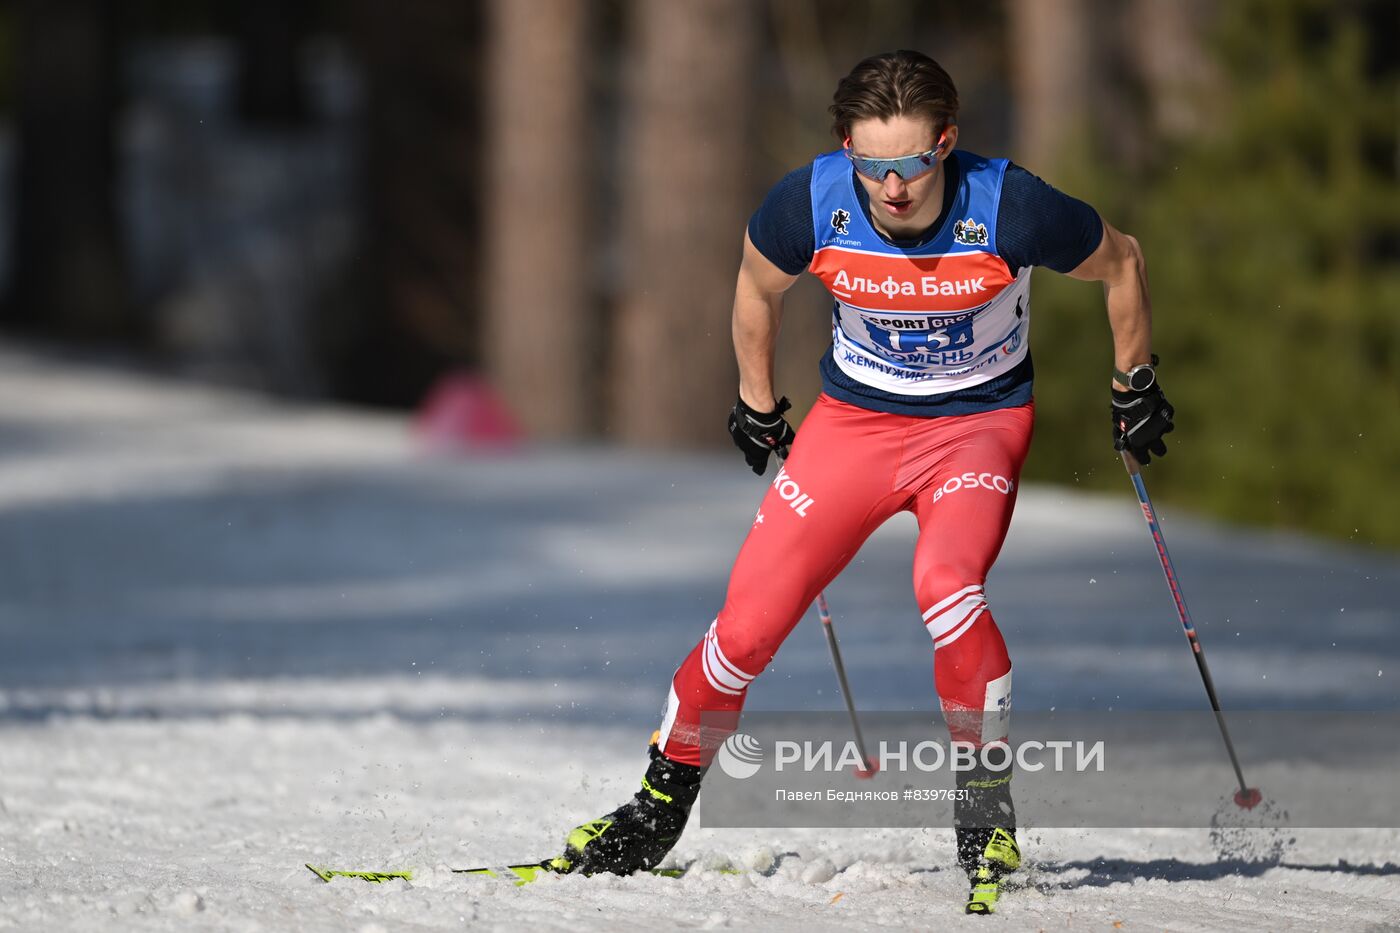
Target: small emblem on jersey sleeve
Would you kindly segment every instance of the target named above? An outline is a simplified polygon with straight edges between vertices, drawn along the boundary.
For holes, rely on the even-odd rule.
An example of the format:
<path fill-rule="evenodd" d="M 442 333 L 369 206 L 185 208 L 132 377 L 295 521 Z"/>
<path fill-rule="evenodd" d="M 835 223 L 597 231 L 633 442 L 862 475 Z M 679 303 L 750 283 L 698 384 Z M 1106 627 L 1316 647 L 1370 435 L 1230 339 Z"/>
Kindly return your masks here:
<path fill-rule="evenodd" d="M 960 244 L 974 246 L 987 246 L 989 241 L 988 232 L 985 224 L 977 223 L 973 218 L 969 217 L 964 220 L 957 221 L 954 226 L 954 241 Z"/>
<path fill-rule="evenodd" d="M 839 208 L 833 211 L 831 218 L 831 225 L 837 234 L 844 235 L 848 235 L 848 230 L 847 226 L 851 218 L 850 212 Z"/>

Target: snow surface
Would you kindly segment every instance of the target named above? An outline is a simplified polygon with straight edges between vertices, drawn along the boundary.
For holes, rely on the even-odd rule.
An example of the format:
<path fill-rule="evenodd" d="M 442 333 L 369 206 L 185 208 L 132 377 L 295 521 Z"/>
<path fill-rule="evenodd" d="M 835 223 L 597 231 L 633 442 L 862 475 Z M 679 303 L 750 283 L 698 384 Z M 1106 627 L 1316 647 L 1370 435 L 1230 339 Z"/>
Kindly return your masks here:
<path fill-rule="evenodd" d="M 703 867 L 684 878 L 549 878 L 527 887 L 451 874 L 448 868 L 536 859 L 556 852 L 568 827 L 613 808 L 634 790 L 671 671 L 709 623 L 763 487 L 730 456 L 678 456 L 571 447 L 451 458 L 419 454 L 404 419 L 334 409 L 291 407 L 235 393 L 98 370 L 0 344 L 0 930 L 337 930 L 738 928 L 805 931 L 858 928 L 1400 930 L 1400 831 L 1259 830 L 1212 838 L 1207 830 L 1025 830 L 1022 885 L 991 919 L 959 914 L 967 883 L 952 864 L 951 832 L 914 830 L 689 830 L 674 855 Z M 1222 695 L 1229 707 L 1393 710 L 1400 706 L 1400 559 L 1303 538 L 1230 528 L 1158 510 Z M 1201 709 L 1200 686 L 1126 480 L 1122 497 L 1028 487 L 988 590 L 1016 661 L 1018 709 Z M 863 708 L 899 710 L 931 706 L 930 652 L 909 587 L 912 521 L 896 520 L 876 535 L 829 593 L 853 687 Z M 809 619 L 750 692 L 754 709 L 841 709 L 821 634 Z M 414 870 L 413 882 L 319 881 L 301 865 Z M 752 868 L 740 876 L 705 869 L 728 861 Z"/>

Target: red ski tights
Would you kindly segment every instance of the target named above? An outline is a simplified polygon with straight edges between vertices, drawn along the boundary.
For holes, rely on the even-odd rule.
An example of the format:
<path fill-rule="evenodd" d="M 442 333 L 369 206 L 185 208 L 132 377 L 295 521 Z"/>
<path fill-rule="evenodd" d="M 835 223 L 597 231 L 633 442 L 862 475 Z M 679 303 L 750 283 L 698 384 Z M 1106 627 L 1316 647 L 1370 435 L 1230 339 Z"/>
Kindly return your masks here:
<path fill-rule="evenodd" d="M 954 740 L 983 744 L 1003 737 L 1010 704 L 1011 667 L 1005 643 L 988 609 L 983 584 L 1005 538 L 1032 432 L 1033 405 L 954 417 L 922 418 L 869 411 L 822 395 L 802 425 L 789 458 L 771 484 L 731 573 L 726 602 L 704 636 L 675 673 L 660 733 L 660 750 L 672 760 L 695 765 L 708 764 L 719 744 L 736 726 L 749 684 L 761 673 L 821 589 L 837 575 L 873 531 L 898 511 L 913 511 L 919 524 L 913 583 L 925 626 L 933 640 L 936 688 Z"/>

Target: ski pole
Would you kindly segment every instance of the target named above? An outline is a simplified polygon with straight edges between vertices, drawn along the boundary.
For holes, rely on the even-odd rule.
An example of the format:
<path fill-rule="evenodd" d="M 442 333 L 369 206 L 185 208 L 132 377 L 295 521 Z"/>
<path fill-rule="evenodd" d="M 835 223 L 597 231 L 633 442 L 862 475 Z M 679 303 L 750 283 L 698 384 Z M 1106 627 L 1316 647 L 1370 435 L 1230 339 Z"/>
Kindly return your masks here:
<path fill-rule="evenodd" d="M 827 642 L 843 699 L 851 720 L 858 754 L 865 766 L 856 770 L 856 775 L 861 778 L 871 778 L 878 770 L 878 764 L 867 752 L 857 713 L 840 653 L 825 592 L 821 590 L 817 595 L 816 604 Z M 780 451 L 775 451 L 780 461 L 785 462 L 788 457 Z"/>
<path fill-rule="evenodd" d="M 820 591 L 816 599 L 816 604 L 831 655 L 838 682 L 849 713 L 854 733 L 857 750 L 865 767 L 857 768 L 856 775 L 861 778 L 871 778 L 879 769 L 878 764 L 867 752 L 854 703 L 837 642 L 827 601 L 824 591 Z"/>
<path fill-rule="evenodd" d="M 1206 660 L 1187 607 L 1153 507 L 1142 478 L 1140 465 L 1128 450 L 1122 450 L 1121 456 L 1139 499 L 1143 514 L 1156 547 L 1156 552 L 1207 693 L 1240 788 L 1234 796 L 1235 803 L 1244 809 L 1251 809 L 1260 803 L 1262 796 L 1260 791 L 1247 785 L 1233 745 Z"/>

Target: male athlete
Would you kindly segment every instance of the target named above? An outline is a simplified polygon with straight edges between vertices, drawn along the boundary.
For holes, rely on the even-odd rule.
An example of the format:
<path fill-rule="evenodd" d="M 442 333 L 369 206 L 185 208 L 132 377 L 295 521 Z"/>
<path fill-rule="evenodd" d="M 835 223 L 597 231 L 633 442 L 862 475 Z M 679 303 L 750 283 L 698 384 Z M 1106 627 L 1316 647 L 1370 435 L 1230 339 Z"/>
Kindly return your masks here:
<path fill-rule="evenodd" d="M 628 873 L 655 866 L 679 839 L 711 758 L 738 721 L 747 690 L 814 599 L 875 529 L 898 511 L 913 511 L 919 525 L 912 582 L 933 647 L 936 688 L 953 740 L 980 746 L 1006 737 L 1006 718 L 982 713 L 1010 709 L 1011 663 L 982 588 L 1008 528 L 1033 425 L 1032 366 L 1028 346 L 1031 269 L 1041 265 L 1079 279 L 1103 282 L 1115 357 L 1111 379 L 1114 445 L 1145 463 L 1164 452 L 1174 413 L 1156 380 L 1144 259 L 1136 241 L 1104 222 L 1094 210 L 1011 163 L 958 150 L 957 95 L 948 73 L 921 52 L 900 51 L 867 58 L 838 83 L 831 111 L 840 148 L 787 175 L 772 189 L 749 223 L 734 301 L 733 336 L 741 380 L 728 428 L 755 473 L 763 474 L 773 451 L 788 458 L 735 562 L 723 608 L 676 672 L 641 790 L 620 809 L 575 829 L 550 867 L 559 871 Z M 790 404 L 772 386 L 773 360 L 784 293 L 804 270 L 818 277 L 834 297 L 832 345 L 822 359 L 823 391 L 796 434 L 783 416 Z M 957 855 L 973 884 L 967 912 L 991 912 L 1001 877 L 1020 866 L 1009 772 L 961 771 L 958 786 L 974 791 L 956 805 Z"/>

